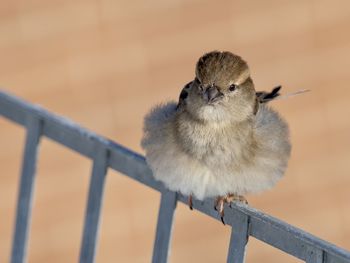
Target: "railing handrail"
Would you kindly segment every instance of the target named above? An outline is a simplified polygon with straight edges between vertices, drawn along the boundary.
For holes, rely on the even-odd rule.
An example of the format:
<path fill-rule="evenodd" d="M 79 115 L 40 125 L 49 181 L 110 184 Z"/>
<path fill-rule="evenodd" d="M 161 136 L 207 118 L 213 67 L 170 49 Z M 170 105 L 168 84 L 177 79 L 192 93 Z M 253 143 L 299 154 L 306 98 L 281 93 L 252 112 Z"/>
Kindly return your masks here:
<path fill-rule="evenodd" d="M 128 149 L 114 142 L 85 129 L 65 118 L 52 114 L 39 106 L 28 103 L 3 91 L 0 91 L 0 115 L 28 128 L 34 123 L 40 123 L 40 136 L 45 136 L 61 144 L 94 160 L 97 164 L 94 168 L 97 177 L 105 175 L 104 169 L 111 168 L 120 172 L 162 193 L 162 200 L 159 215 L 156 240 L 153 256 L 153 262 L 161 262 L 166 261 L 170 237 L 172 218 L 177 200 L 187 204 L 187 197 L 180 194 L 171 192 L 165 189 L 163 184 L 154 179 L 151 171 L 147 165 L 143 156 Z M 229 250 L 228 262 L 242 262 L 244 257 L 244 248 L 248 237 L 252 236 L 285 252 L 308 262 L 350 262 L 350 252 L 318 238 L 304 231 L 246 205 L 235 204 L 231 207 L 225 207 L 225 223 L 233 228 Z M 193 200 L 193 208 L 215 219 L 220 220 L 220 218 L 213 208 L 213 200 L 207 200 L 203 201 Z M 103 181 L 100 190 L 103 195 Z M 159 249 L 165 249 L 165 252 L 159 253 Z M 98 224 L 98 219 L 91 221 Z M 95 250 L 95 239 L 92 246 Z M 90 195 L 94 190 L 90 188 Z M 24 262 L 15 260 L 11 262 Z M 96 239 L 96 232 L 93 238 Z"/>

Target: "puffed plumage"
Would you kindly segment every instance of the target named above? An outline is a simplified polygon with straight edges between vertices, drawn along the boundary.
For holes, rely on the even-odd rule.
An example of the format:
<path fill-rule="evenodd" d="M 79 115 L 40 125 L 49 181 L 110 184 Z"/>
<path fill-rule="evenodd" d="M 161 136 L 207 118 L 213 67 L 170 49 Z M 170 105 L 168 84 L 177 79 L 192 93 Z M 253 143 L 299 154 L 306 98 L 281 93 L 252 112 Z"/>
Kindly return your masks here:
<path fill-rule="evenodd" d="M 202 56 L 196 64 L 196 78 L 184 87 L 181 93 L 179 102 L 170 102 L 156 106 L 146 115 L 144 123 L 144 137 L 142 141 L 142 146 L 146 153 L 146 159 L 153 172 L 154 177 L 165 184 L 170 190 L 178 191 L 186 195 L 193 195 L 200 200 L 209 197 L 224 196 L 229 194 L 242 195 L 264 191 L 273 187 L 285 172 L 290 154 L 291 146 L 289 140 L 288 126 L 278 113 L 267 106 L 265 102 L 273 99 L 279 95 L 279 87 L 269 93 L 263 92 L 256 93 L 246 62 L 238 56 L 228 52 L 213 51 Z"/>

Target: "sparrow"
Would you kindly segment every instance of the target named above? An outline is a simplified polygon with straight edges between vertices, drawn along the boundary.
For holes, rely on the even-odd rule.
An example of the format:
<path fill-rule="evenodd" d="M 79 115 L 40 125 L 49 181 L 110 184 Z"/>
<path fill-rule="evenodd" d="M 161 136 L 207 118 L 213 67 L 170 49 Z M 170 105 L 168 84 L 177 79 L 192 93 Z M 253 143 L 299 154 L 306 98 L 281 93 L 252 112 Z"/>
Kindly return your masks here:
<path fill-rule="evenodd" d="M 261 192 L 272 188 L 285 173 L 291 150 L 288 125 L 277 112 L 265 104 L 280 97 L 280 85 L 269 92 L 256 92 L 254 86 L 247 63 L 239 56 L 227 51 L 213 51 L 203 55 L 196 64 L 194 80 L 185 85 L 180 94 L 178 102 L 172 101 L 155 106 L 144 118 L 144 135 L 141 143 L 146 155 L 146 160 L 151 169 L 156 180 L 162 181 L 168 189 L 189 196 L 189 205 L 192 210 L 192 196 L 199 200 L 216 197 L 214 206 L 224 224 L 224 204 L 235 201 L 247 203 L 243 195 Z"/>

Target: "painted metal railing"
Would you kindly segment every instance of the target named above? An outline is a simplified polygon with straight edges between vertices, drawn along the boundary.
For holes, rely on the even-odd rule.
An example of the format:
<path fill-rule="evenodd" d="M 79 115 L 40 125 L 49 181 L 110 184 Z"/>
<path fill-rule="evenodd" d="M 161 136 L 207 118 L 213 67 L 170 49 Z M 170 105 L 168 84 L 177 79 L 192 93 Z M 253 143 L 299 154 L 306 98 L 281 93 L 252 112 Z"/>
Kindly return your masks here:
<path fill-rule="evenodd" d="M 107 169 L 111 168 L 124 174 L 160 192 L 161 197 L 156 234 L 154 245 L 152 262 L 167 262 L 174 214 L 177 202 L 187 203 L 187 197 L 180 194 L 166 190 L 160 182 L 154 180 L 150 169 L 146 164 L 144 157 L 120 145 L 95 134 L 64 118 L 52 114 L 38 106 L 30 104 L 4 92 L 0 92 L 0 115 L 26 127 L 27 131 L 17 208 L 16 222 L 13 241 L 11 263 L 21 263 L 26 262 L 27 248 L 32 208 L 33 187 L 35 183 L 35 175 L 36 159 L 40 138 L 45 136 L 91 159 L 93 164 L 80 253 L 80 262 L 89 263 L 95 260 L 102 200 Z M 243 262 L 248 238 L 252 236 L 272 246 L 309 263 L 321 263 L 350 262 L 350 252 L 329 243 L 288 224 L 245 205 L 233 204 L 232 207 L 225 207 L 225 222 L 232 227 L 227 262 Z M 219 221 L 219 216 L 213 208 L 213 200 L 199 201 L 193 199 L 193 208 Z"/>

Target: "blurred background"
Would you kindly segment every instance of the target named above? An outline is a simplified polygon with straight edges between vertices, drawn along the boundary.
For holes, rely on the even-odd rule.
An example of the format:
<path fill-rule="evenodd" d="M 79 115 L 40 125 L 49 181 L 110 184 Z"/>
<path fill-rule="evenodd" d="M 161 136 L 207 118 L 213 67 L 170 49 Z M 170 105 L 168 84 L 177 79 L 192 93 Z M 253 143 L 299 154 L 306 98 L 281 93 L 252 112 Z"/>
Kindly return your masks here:
<path fill-rule="evenodd" d="M 196 0 L 136 1 L 116 0 L 16 0 L 2 0 L 0 6 L 0 85 L 5 90 L 71 119 L 85 127 L 139 152 L 143 118 L 153 104 L 171 99 L 176 100 L 184 84 L 193 79 L 195 62 L 205 52 L 213 50 L 228 50 L 241 55 L 250 65 L 252 75 L 257 90 L 267 90 L 281 83 L 284 92 L 311 88 L 312 92 L 291 99 L 275 101 L 272 106 L 280 112 L 289 123 L 293 145 L 292 156 L 286 175 L 273 190 L 256 196 L 247 196 L 250 205 L 345 248 L 350 249 L 350 120 L 349 116 L 350 48 L 350 1 L 317 0 L 216 1 Z M 29 262 L 77 262 L 91 165 L 89 160 L 44 138 L 41 143 L 31 234 L 29 244 Z M 160 194 L 113 171 L 109 171 L 102 219 L 97 262 L 150 262 Z M 176 214 L 171 255 L 171 262 L 225 262 L 230 232 L 229 228 L 179 203 Z M 25 135 L 23 128 L 0 117 L 0 262 L 8 262 L 10 254 L 20 167 Z M 300 262 L 295 259 L 251 237 L 247 254 L 247 262 L 283 262 Z"/>

